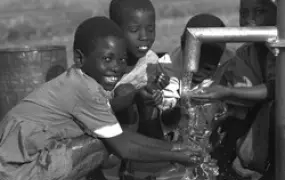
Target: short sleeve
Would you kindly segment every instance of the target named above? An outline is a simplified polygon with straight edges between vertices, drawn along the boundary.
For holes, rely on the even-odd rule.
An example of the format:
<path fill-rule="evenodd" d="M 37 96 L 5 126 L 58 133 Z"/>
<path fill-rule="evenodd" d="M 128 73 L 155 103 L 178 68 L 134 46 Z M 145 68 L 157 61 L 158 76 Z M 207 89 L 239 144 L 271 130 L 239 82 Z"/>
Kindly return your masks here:
<path fill-rule="evenodd" d="M 122 129 L 115 116 L 112 111 L 111 107 L 108 100 L 99 90 L 95 92 L 91 93 L 87 90 L 85 91 L 81 90 L 78 95 L 78 101 L 75 106 L 73 110 L 73 114 L 77 122 L 82 128 L 92 132 L 97 136 L 103 138 L 111 138 L 121 134 L 122 133 Z"/>

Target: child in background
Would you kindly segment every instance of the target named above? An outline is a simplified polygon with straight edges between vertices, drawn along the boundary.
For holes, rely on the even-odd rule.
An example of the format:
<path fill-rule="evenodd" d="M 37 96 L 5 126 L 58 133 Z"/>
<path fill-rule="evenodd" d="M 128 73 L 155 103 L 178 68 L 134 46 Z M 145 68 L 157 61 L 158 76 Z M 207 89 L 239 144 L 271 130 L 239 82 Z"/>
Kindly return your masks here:
<path fill-rule="evenodd" d="M 247 43 L 238 49 L 236 53 L 236 57 L 230 61 L 232 61 L 231 67 L 229 70 L 238 75 L 245 78 L 242 78 L 248 81 L 244 85 L 238 84 L 242 86 L 255 85 L 254 87 L 250 88 L 245 88 L 241 87 L 237 88 L 229 88 L 218 86 L 214 86 L 204 90 L 205 94 L 199 95 L 199 98 L 207 98 L 216 99 L 223 98 L 229 96 L 233 96 L 242 99 L 247 99 L 251 100 L 258 101 L 264 100 L 268 98 L 273 99 L 274 94 L 274 90 L 272 90 L 274 82 L 274 57 L 273 55 L 266 46 L 265 43 Z M 241 0 L 240 5 L 240 26 L 276 26 L 276 7 L 272 1 L 268 0 Z"/>
<path fill-rule="evenodd" d="M 153 83 L 159 74 L 164 74 L 170 78 L 169 84 L 162 91 L 158 90 L 152 92 L 150 91 L 146 92 L 138 102 L 127 109 L 117 113 L 118 119 L 122 126 L 150 137 L 160 139 L 164 138 L 161 125 L 160 118 L 162 111 L 169 109 L 175 106 L 179 97 L 178 91 L 179 85 L 178 80 L 172 77 L 171 62 L 163 62 L 161 63 L 156 53 L 151 50 L 153 44 L 155 40 L 156 33 L 155 10 L 150 0 L 112 0 L 109 9 L 109 17 L 120 26 L 123 31 L 127 41 L 128 49 L 127 71 L 123 78 L 117 84 L 116 89 L 127 84 L 131 84 L 135 90 L 139 89 L 145 85 Z M 150 164 L 143 164 L 138 169 L 145 167 L 150 167 Z M 132 165 L 129 161 L 126 166 L 128 166 L 127 169 L 132 169 Z M 129 116 L 128 120 L 124 117 Z M 115 102 L 116 98 L 111 101 Z"/>
<path fill-rule="evenodd" d="M 30 94 L 11 110 L 7 114 L 0 124 L 0 179 L 11 180 L 37 180 L 41 179 L 50 180 L 78 179 L 86 174 L 91 170 L 98 167 L 102 163 L 109 151 L 124 159 L 136 160 L 146 162 L 171 161 L 189 164 L 192 158 L 180 151 L 175 151 L 177 146 L 163 141 L 147 138 L 141 135 L 129 132 L 123 132 L 121 127 L 113 113 L 108 100 L 106 91 L 111 91 L 123 75 L 126 61 L 126 46 L 122 30 L 109 19 L 104 17 L 93 17 L 80 24 L 76 31 L 74 39 L 74 52 L 78 67 L 73 66 L 58 77 L 44 84 Z"/>
<path fill-rule="evenodd" d="M 193 85 L 192 87 L 198 86 L 199 84 L 204 83 L 215 76 L 217 83 L 221 80 L 221 74 L 225 69 L 226 65 L 218 66 L 225 51 L 225 43 L 207 43 L 209 44 L 204 43 L 201 47 L 201 55 L 199 63 L 199 68 L 198 72 L 193 74 L 192 81 Z M 198 14 L 190 19 L 187 23 L 185 27 L 184 31 L 181 37 L 181 42 L 180 46 L 175 49 L 174 51 L 169 54 L 164 55 L 161 59 L 161 61 L 173 61 L 173 71 L 177 79 L 181 79 L 183 74 L 181 74 L 183 67 L 183 60 L 182 51 L 185 45 L 187 28 L 204 27 L 226 27 L 222 20 L 215 16 L 210 14 Z M 164 122 L 167 124 L 171 124 L 171 122 Z"/>
<path fill-rule="evenodd" d="M 128 67 L 127 73 L 118 84 L 118 85 L 130 83 L 137 89 L 153 82 L 159 73 L 162 73 L 170 77 L 170 83 L 162 92 L 157 95 L 150 93 L 146 94 L 150 98 L 157 98 L 163 94 L 162 105 L 163 109 L 174 107 L 179 97 L 178 91 L 179 85 L 176 79 L 172 79 L 172 73 L 170 68 L 165 68 L 164 64 L 160 64 L 158 56 L 151 50 L 151 48 L 155 40 L 155 10 L 150 0 L 112 0 L 110 6 L 110 18 L 120 26 L 124 32 L 128 47 L 128 62 L 127 60 Z M 150 132 L 146 132 L 144 133 L 161 139 L 161 135 L 157 135 L 157 131 L 159 131 L 159 121 L 152 121 L 155 123 L 147 127 Z M 157 116 L 149 117 L 145 114 L 153 114 L 150 109 L 150 113 L 148 108 L 140 108 L 147 111 L 140 112 L 140 118 L 145 120 L 145 122 L 151 119 L 156 119 Z M 145 128 L 140 128 L 145 130 Z M 141 106 L 147 105 L 145 104 Z M 153 107 L 149 108 L 153 109 Z"/>
<path fill-rule="evenodd" d="M 250 110 L 250 118 L 245 119 L 252 124 L 252 128 L 257 128 L 253 126 L 260 121 L 259 128 L 265 127 L 263 130 L 258 130 L 263 132 L 266 136 L 262 138 L 258 138 L 253 141 L 257 143 L 253 149 L 254 153 L 259 152 L 267 152 L 269 150 L 270 157 L 268 157 L 269 161 L 272 161 L 273 148 L 272 139 L 269 141 L 269 145 L 263 143 L 268 143 L 267 138 L 272 136 L 268 134 L 269 119 L 272 107 L 272 101 L 274 100 L 275 72 L 275 57 L 269 50 L 264 43 L 247 43 L 238 49 L 235 58 L 231 60 L 231 65 L 228 71 L 245 80 L 245 83 L 239 82 L 233 85 L 235 87 L 229 87 L 217 85 L 204 89 L 204 93 L 195 95 L 197 98 L 216 99 L 226 99 L 233 98 L 237 101 L 242 100 L 249 100 L 255 102 L 254 110 Z M 269 0 L 240 0 L 240 26 L 276 26 L 276 19 L 277 9 L 273 2 Z M 242 159 L 235 159 L 235 167 L 242 176 L 250 176 L 254 173 L 241 166 Z M 250 168 L 258 171 L 262 173 L 266 170 L 266 163 L 261 164 Z M 274 167 L 270 166 L 269 177 L 273 178 Z M 264 159 L 264 155 L 257 153 L 255 158 L 259 159 Z M 263 151 L 259 151 L 261 146 L 264 147 Z M 266 115 L 263 114 L 267 111 Z"/>
<path fill-rule="evenodd" d="M 165 55 L 161 59 L 161 61 L 173 61 L 173 72 L 175 72 L 175 76 L 177 79 L 181 79 L 181 74 L 183 66 L 183 62 L 182 51 L 185 46 L 187 28 L 193 28 L 198 27 L 202 28 L 211 27 L 226 27 L 222 20 L 215 16 L 210 14 L 198 14 L 191 18 L 187 23 L 181 37 L 180 46 L 170 53 Z M 198 72 L 193 75 L 193 81 L 194 85 L 201 84 L 203 80 L 207 79 L 213 75 L 217 68 L 225 51 L 225 43 L 207 43 L 209 44 L 204 43 L 201 48 L 202 53 L 200 59 L 200 64 Z"/>

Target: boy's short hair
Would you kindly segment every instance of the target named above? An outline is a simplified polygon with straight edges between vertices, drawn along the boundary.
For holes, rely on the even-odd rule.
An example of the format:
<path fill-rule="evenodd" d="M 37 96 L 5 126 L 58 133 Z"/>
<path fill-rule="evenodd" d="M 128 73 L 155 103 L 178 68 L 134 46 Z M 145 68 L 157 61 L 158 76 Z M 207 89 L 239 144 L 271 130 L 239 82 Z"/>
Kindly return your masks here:
<path fill-rule="evenodd" d="M 112 0 L 109 6 L 109 16 L 113 21 L 119 25 L 121 25 L 124 13 L 128 13 L 131 11 L 141 10 L 148 11 L 155 13 L 155 10 L 153 5 L 151 1 L 149 0 Z"/>
<path fill-rule="evenodd" d="M 271 0 L 259 0 L 259 4 L 260 3 L 265 6 L 269 5 L 273 5 L 276 6 L 274 2 Z M 245 0 L 248 1 L 252 1 L 250 0 Z M 242 1 L 244 0 L 240 0 L 240 2 Z"/>
<path fill-rule="evenodd" d="M 186 28 L 191 27 L 221 27 L 225 27 L 225 25 L 223 21 L 219 18 L 218 17 L 211 14 L 199 14 L 195 16 L 194 16 L 190 19 L 189 20 L 186 25 Z"/>
<path fill-rule="evenodd" d="M 100 16 L 95 17 L 89 18 L 82 22 L 77 28 L 74 37 L 73 48 L 74 52 L 75 50 L 79 50 L 84 54 L 82 55 L 87 56 L 92 52 L 89 52 L 94 50 L 96 42 L 99 38 L 103 38 L 107 37 L 112 36 L 124 39 L 123 33 L 121 29 L 118 25 L 111 20 L 106 17 Z"/>

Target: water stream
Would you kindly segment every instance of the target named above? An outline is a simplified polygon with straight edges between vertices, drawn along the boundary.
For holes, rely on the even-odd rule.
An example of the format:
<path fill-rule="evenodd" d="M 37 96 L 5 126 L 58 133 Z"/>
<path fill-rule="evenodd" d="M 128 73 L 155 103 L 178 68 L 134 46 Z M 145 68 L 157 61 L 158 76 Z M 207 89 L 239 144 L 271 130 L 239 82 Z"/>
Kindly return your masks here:
<path fill-rule="evenodd" d="M 181 87 L 181 105 L 184 109 L 183 112 L 183 117 L 181 121 L 184 122 L 183 125 L 179 126 L 178 130 L 182 141 L 190 146 L 194 151 L 198 151 L 202 153 L 204 161 L 199 167 L 186 169 L 188 174 L 182 180 L 215 180 L 215 177 L 219 175 L 218 168 L 215 160 L 211 158 L 210 153 L 212 147 L 209 141 L 212 132 L 211 125 L 206 123 L 204 117 L 199 113 L 204 111 L 207 104 L 196 104 L 191 102 L 191 98 L 187 95 L 192 89 L 192 73 L 186 72 L 182 78 Z"/>

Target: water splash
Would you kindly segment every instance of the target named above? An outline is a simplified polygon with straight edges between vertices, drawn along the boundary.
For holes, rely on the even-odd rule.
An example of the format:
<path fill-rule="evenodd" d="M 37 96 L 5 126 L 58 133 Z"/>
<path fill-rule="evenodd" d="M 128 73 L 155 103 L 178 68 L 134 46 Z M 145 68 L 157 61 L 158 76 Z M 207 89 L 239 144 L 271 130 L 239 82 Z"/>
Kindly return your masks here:
<path fill-rule="evenodd" d="M 180 126 L 178 130 L 182 141 L 190 146 L 193 150 L 198 151 L 202 153 L 204 159 L 203 163 L 199 166 L 195 168 L 188 168 L 182 180 L 214 180 L 219 175 L 219 171 L 216 160 L 212 159 L 210 155 L 210 152 L 212 148 L 211 144 L 209 140 L 212 132 L 211 125 L 207 124 L 204 117 L 199 113 L 204 111 L 207 104 L 198 105 L 191 103 L 191 99 L 188 95 L 192 88 L 192 80 L 193 74 L 187 71 L 182 78 L 181 86 L 181 105 L 183 108 L 183 117 L 181 121 L 185 122 L 184 125 Z"/>

